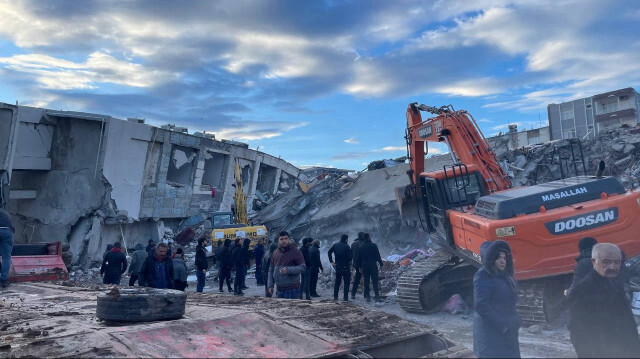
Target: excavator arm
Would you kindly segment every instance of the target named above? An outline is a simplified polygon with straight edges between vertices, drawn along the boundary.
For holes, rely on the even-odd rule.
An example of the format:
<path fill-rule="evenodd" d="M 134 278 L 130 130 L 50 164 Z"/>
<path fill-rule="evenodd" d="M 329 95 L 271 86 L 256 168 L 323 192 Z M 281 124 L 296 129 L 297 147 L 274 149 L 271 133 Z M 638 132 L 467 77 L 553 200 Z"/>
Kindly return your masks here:
<path fill-rule="evenodd" d="M 487 194 L 507 189 L 512 187 L 511 181 L 505 171 L 499 164 L 494 153 L 471 115 L 463 110 L 455 111 L 452 106 L 444 106 L 439 108 L 413 103 L 408 106 L 406 114 L 407 126 L 405 137 L 407 142 L 408 154 L 411 169 L 409 173 L 413 184 L 419 184 L 420 175 L 424 172 L 424 159 L 427 142 L 446 142 L 455 164 L 462 164 L 468 166 L 474 165 L 479 169 Z M 423 120 L 420 111 L 428 112 L 437 116 Z"/>

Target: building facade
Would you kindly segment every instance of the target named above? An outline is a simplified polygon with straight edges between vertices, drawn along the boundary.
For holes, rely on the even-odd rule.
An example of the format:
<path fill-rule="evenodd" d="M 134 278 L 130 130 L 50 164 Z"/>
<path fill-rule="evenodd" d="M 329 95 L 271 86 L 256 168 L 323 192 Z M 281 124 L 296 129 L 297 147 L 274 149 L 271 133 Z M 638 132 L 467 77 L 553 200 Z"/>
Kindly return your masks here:
<path fill-rule="evenodd" d="M 551 104 L 547 105 L 550 131 L 552 140 L 577 137 L 581 138 L 594 138 L 598 132 L 607 128 L 616 127 L 623 125 L 635 126 L 640 120 L 638 112 L 640 97 L 634 88 L 625 88 L 600 94 L 590 97 L 557 104 Z"/>
<path fill-rule="evenodd" d="M 487 140 L 493 147 L 496 141 L 501 140 L 506 140 L 509 149 L 511 150 L 522 147 L 540 144 L 547 142 L 551 140 L 549 127 L 547 126 L 529 130 L 518 131 L 517 125 L 513 124 L 509 126 L 509 132 L 501 135 L 487 138 Z"/>

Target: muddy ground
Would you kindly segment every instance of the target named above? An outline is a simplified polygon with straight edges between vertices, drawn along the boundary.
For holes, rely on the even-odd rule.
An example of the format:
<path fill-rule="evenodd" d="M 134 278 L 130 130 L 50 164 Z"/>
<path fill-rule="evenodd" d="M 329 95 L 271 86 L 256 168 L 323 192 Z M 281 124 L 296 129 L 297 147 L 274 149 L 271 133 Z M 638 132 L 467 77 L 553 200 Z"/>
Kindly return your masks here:
<path fill-rule="evenodd" d="M 443 333 L 457 343 L 471 349 L 473 345 L 473 314 L 451 314 L 443 312 L 429 315 L 422 315 L 407 313 L 400 308 L 394 296 L 388 296 L 383 303 L 367 303 L 359 293 L 353 303 L 360 306 L 398 316 L 402 318 L 431 328 Z M 565 323 L 556 323 L 555 328 L 547 327 L 521 328 L 520 333 L 520 346 L 522 357 L 543 358 L 576 357 L 569 338 L 569 333 Z M 264 286 L 257 287 L 254 276 L 250 275 L 246 280 L 249 289 L 245 290 L 245 296 L 264 296 Z M 83 278 L 83 282 L 73 282 L 64 284 L 94 289 L 100 282 L 99 277 L 92 279 Z M 318 285 L 318 293 L 322 296 L 313 300 L 327 300 L 333 298 L 333 290 Z M 218 283 L 211 277 L 207 279 L 204 293 L 218 293 Z M 196 282 L 190 282 L 186 292 L 195 292 Z M 382 323 L 371 323 L 373 332 L 385 325 Z M 225 284 L 225 295 L 229 295 L 231 301 L 236 301 L 231 294 L 227 293 Z M 122 283 L 127 283 L 129 279 L 123 276 Z"/>

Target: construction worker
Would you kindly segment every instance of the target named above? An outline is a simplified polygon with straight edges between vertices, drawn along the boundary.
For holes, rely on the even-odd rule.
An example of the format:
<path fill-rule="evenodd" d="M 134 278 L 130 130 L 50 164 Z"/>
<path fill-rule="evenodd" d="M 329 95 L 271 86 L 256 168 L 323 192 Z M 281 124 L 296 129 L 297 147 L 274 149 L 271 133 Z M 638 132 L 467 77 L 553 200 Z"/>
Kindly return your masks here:
<path fill-rule="evenodd" d="M 592 260 L 593 268 L 570 292 L 570 313 L 569 328 L 571 341 L 579 358 L 637 358 L 640 353 L 640 340 L 631 308 L 625 297 L 623 285 L 620 276 L 622 253 L 616 245 L 609 243 L 597 243 L 592 250 Z"/>
<path fill-rule="evenodd" d="M 106 255 L 104 259 L 99 274 L 104 275 L 103 280 L 103 284 L 113 284 L 120 285 L 121 275 L 125 273 L 128 264 L 127 261 L 126 256 L 121 250 L 121 245 L 119 242 L 115 242 L 112 249 Z"/>
<path fill-rule="evenodd" d="M 344 296 L 343 300 L 348 302 L 348 298 L 350 279 L 350 269 L 352 257 L 351 250 L 348 244 L 348 235 L 343 234 L 339 242 L 335 243 L 329 250 L 328 253 L 329 261 L 335 269 L 336 273 L 334 288 L 334 300 L 338 300 L 338 295 L 341 281 L 344 281 Z M 333 254 L 335 254 L 335 263 L 333 259 Z"/>
<path fill-rule="evenodd" d="M 313 240 L 312 244 L 309 248 L 310 270 L 310 293 L 311 297 L 321 297 L 317 292 L 317 285 L 319 273 L 321 270 L 323 273 L 323 269 L 322 262 L 320 256 L 320 240 Z"/>
<path fill-rule="evenodd" d="M 301 300 L 304 293 L 306 300 L 311 300 L 310 291 L 310 277 L 311 273 L 309 253 L 309 248 L 313 239 L 306 237 L 302 239 L 302 246 L 299 251 L 302 253 L 305 263 L 305 271 L 301 275 L 301 284 L 299 298 Z"/>
<path fill-rule="evenodd" d="M 364 295 L 368 303 L 371 301 L 369 289 L 370 282 L 373 282 L 373 286 L 376 302 L 380 301 L 378 281 L 379 280 L 377 263 L 379 263 L 381 269 L 383 265 L 379 250 L 376 244 L 372 242 L 369 233 L 365 233 L 363 242 L 358 249 L 358 259 L 361 273 L 363 274 L 364 280 Z"/>
<path fill-rule="evenodd" d="M 473 328 L 473 349 L 477 358 L 520 358 L 518 332 L 521 324 L 521 320 L 516 310 L 518 295 L 518 287 L 514 277 L 512 253 L 509 244 L 501 239 L 492 242 L 487 241 L 482 244 L 480 249 L 483 266 L 476 273 L 473 280 L 475 313 Z"/>
<path fill-rule="evenodd" d="M 303 255 L 297 247 L 291 244 L 288 232 L 284 231 L 279 233 L 278 244 L 278 248 L 273 253 L 269 270 L 268 281 L 269 293 L 273 295 L 275 289 L 277 298 L 295 299 L 299 299 L 300 285 L 300 274 L 304 273 L 306 267 Z"/>
<path fill-rule="evenodd" d="M 15 230 L 8 213 L 4 209 L 0 208 L 0 256 L 2 260 L 2 264 L 0 274 L 0 287 L 5 288 L 9 285 L 8 278 L 11 262 L 11 254 L 13 247 L 13 237 Z"/>
<path fill-rule="evenodd" d="M 230 284 L 231 278 L 231 268 L 233 267 L 233 263 L 232 254 L 230 248 L 231 244 L 231 240 L 227 238 L 224 242 L 224 246 L 220 254 L 222 264 L 221 265 L 221 270 L 219 274 L 219 292 L 223 294 L 223 285 L 225 278 L 229 294 L 233 291 Z"/>
<path fill-rule="evenodd" d="M 358 237 L 354 241 L 351 246 L 351 250 L 353 261 L 353 267 L 355 271 L 354 280 L 352 286 L 351 299 L 355 299 L 355 295 L 358 289 L 362 275 L 359 265 L 358 261 L 359 259 L 358 254 L 358 250 L 360 246 L 364 241 L 364 232 L 358 232 Z"/>
<path fill-rule="evenodd" d="M 195 260 L 197 283 L 196 292 L 203 292 L 206 280 L 206 273 L 208 269 L 208 262 L 206 256 L 206 251 L 207 239 L 203 237 L 198 239 L 198 244 L 196 248 L 196 253 Z"/>

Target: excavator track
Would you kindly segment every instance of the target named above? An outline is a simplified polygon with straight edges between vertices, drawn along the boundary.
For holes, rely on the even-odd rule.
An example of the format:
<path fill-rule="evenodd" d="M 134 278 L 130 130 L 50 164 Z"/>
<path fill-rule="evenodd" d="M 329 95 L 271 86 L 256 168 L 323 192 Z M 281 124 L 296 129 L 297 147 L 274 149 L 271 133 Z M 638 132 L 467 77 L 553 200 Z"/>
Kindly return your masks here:
<path fill-rule="evenodd" d="M 397 297 L 400 307 L 407 312 L 418 313 L 425 313 L 420 296 L 420 290 L 421 284 L 435 274 L 437 270 L 443 267 L 454 257 L 443 251 L 438 251 L 431 257 L 421 261 L 414 263 L 410 269 L 400 277 L 397 286 Z"/>

